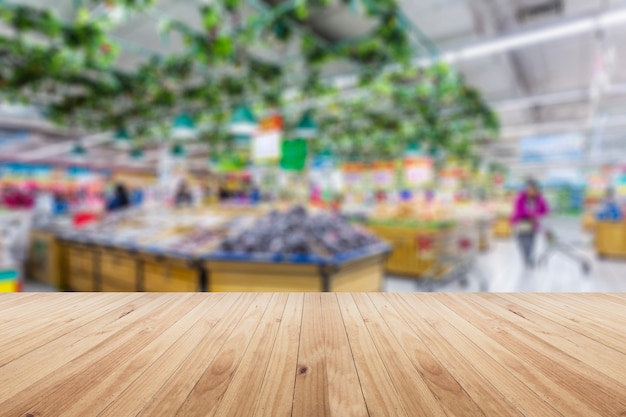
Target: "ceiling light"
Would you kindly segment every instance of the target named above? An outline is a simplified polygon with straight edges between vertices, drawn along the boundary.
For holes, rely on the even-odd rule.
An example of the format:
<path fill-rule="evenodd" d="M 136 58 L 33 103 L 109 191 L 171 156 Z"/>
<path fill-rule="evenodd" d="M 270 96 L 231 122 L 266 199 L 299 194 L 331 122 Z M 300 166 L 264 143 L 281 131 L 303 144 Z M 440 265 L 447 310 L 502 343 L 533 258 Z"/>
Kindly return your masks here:
<path fill-rule="evenodd" d="M 174 120 L 172 126 L 172 137 L 175 139 L 193 139 L 196 135 L 196 130 L 195 123 L 191 117 L 185 113 L 180 113 Z"/>
<path fill-rule="evenodd" d="M 232 134 L 239 135 L 251 135 L 257 130 L 258 126 L 257 120 L 252 112 L 248 107 L 244 105 L 240 105 L 234 111 L 229 124 L 229 129 Z"/>
<path fill-rule="evenodd" d="M 293 133 L 295 137 L 306 139 L 313 138 L 319 134 L 319 128 L 312 116 L 312 111 L 308 109 L 303 115 L 295 129 Z"/>

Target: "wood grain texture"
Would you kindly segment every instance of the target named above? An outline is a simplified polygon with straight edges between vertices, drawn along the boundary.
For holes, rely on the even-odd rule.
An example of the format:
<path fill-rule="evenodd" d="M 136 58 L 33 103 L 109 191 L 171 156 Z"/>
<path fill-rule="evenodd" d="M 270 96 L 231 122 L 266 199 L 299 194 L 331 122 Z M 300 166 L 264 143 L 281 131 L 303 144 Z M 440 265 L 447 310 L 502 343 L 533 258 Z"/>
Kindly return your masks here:
<path fill-rule="evenodd" d="M 511 294 L 247 293 L 231 294 L 184 293 L 5 294 L 0 297 L 0 416 L 279 416 L 626 416 L 626 340 L 625 329 L 626 297 L 622 294 Z"/>

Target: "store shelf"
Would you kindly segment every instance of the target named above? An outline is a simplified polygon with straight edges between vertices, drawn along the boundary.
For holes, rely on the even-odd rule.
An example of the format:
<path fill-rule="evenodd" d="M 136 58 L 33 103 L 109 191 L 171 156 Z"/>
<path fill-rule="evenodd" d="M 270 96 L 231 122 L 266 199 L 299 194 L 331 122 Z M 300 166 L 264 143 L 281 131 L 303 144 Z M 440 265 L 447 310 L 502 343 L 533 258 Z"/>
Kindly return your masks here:
<path fill-rule="evenodd" d="M 456 415 L 469 416 L 617 416 L 626 413 L 626 387 L 623 383 L 625 334 L 615 312 L 626 312 L 626 296 L 619 294 L 349 294 L 291 293 L 195 294 L 10 294 L 0 296 L 2 363 L 0 402 L 3 415 L 123 416 L 132 415 L 235 416 L 345 416 L 349 415 L 432 416 Z"/>

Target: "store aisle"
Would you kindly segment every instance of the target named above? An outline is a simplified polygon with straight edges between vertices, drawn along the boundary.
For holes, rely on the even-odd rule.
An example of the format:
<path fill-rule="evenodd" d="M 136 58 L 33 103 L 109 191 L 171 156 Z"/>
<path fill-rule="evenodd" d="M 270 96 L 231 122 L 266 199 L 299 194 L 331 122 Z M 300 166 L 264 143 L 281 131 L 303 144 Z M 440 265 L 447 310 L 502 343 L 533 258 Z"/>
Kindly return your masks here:
<path fill-rule="evenodd" d="M 581 231 L 579 218 L 558 218 L 549 220 L 548 226 L 557 232 L 558 237 L 564 242 L 572 244 L 578 253 L 587 258 L 591 264 L 591 270 L 588 276 L 584 274 L 580 264 L 559 253 L 553 254 L 545 266 L 540 266 L 530 270 L 523 268 L 516 241 L 512 239 L 508 240 L 496 241 L 491 251 L 480 257 L 477 264 L 480 272 L 487 278 L 489 291 L 494 292 L 626 292 L 626 260 L 599 260 L 595 257 L 591 243 L 591 236 Z M 427 288 L 418 282 L 394 277 L 388 277 L 385 291 L 423 291 Z M 437 290 L 444 291 L 479 291 L 479 283 L 478 276 L 471 276 L 470 281 L 466 287 L 456 284 L 451 284 Z M 545 249 L 545 240 L 541 238 L 536 252 L 541 255 Z"/>

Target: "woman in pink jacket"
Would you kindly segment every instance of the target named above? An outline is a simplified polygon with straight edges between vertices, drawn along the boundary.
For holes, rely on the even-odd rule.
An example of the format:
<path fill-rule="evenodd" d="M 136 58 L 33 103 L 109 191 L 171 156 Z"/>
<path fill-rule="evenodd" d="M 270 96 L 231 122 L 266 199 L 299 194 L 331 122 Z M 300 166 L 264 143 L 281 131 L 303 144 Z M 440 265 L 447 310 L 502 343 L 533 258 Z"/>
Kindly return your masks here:
<path fill-rule="evenodd" d="M 529 179 L 526 183 L 524 190 L 517 196 L 513 211 L 513 216 L 511 220 L 515 230 L 525 265 L 530 268 L 534 266 L 533 254 L 537 233 L 540 228 L 540 222 L 541 218 L 547 215 L 549 210 L 545 199 L 541 193 L 538 184 L 535 180 Z"/>

